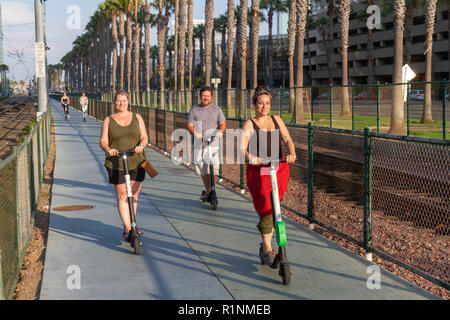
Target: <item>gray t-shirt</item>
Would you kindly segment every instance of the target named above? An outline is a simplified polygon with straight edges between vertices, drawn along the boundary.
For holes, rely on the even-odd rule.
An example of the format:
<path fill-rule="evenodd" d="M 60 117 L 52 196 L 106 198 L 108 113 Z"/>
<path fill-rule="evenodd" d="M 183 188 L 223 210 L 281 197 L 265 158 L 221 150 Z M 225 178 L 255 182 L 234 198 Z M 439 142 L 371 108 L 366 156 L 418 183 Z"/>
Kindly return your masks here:
<path fill-rule="evenodd" d="M 188 118 L 188 123 L 194 124 L 195 130 L 200 132 L 200 124 L 201 126 L 201 132 L 204 139 L 211 135 L 211 129 L 217 129 L 220 122 L 224 122 L 226 120 L 224 115 L 220 107 L 211 103 L 209 107 L 205 108 L 201 105 L 199 105 L 192 107 L 189 113 Z M 210 130 L 207 135 L 205 137 L 205 131 Z"/>

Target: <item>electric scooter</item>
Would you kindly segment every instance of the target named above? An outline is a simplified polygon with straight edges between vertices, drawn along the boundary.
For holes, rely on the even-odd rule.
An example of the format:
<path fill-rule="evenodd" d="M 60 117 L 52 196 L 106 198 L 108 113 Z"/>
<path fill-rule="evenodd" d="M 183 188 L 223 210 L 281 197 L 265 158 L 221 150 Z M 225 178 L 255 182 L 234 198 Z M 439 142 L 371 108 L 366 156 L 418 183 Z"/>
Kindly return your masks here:
<path fill-rule="evenodd" d="M 66 121 L 69 117 L 69 104 L 65 103 L 62 104 L 64 111 L 65 115 L 65 119 Z"/>
<path fill-rule="evenodd" d="M 86 113 L 87 106 L 86 108 L 86 110 L 83 104 L 82 106 L 83 121 L 84 122 L 86 122 L 87 111 Z"/>
<path fill-rule="evenodd" d="M 126 188 L 127 192 L 128 204 L 130 216 L 131 224 L 131 229 L 128 235 L 128 242 L 130 242 L 132 247 L 134 248 L 134 252 L 136 255 L 140 255 L 140 249 L 142 244 L 140 240 L 140 236 L 137 227 L 135 217 L 131 187 L 130 178 L 127 160 L 127 154 L 133 154 L 135 149 L 129 149 L 131 150 L 119 151 L 119 155 L 122 158 L 124 167 Z"/>
<path fill-rule="evenodd" d="M 282 219 L 280 204 L 279 194 L 278 190 L 277 173 L 277 163 L 282 162 L 286 162 L 286 157 L 278 160 L 270 160 L 270 173 L 272 189 L 271 194 L 271 202 L 273 222 L 276 235 L 277 244 L 279 248 L 271 267 L 275 269 L 279 269 L 279 274 L 282 278 L 283 284 L 285 285 L 289 285 L 291 277 L 291 272 L 289 263 L 287 259 L 287 255 L 286 250 L 287 240 L 285 223 Z"/>
<path fill-rule="evenodd" d="M 216 193 L 215 188 L 215 178 L 214 173 L 213 158 L 213 154 L 211 149 L 211 145 L 213 141 L 215 138 L 215 136 L 213 136 L 207 139 L 207 160 L 209 164 L 210 180 L 211 178 L 210 184 L 211 182 L 211 191 L 207 199 L 202 200 L 203 202 L 208 201 L 211 205 L 213 210 L 217 210 L 218 202 Z"/>

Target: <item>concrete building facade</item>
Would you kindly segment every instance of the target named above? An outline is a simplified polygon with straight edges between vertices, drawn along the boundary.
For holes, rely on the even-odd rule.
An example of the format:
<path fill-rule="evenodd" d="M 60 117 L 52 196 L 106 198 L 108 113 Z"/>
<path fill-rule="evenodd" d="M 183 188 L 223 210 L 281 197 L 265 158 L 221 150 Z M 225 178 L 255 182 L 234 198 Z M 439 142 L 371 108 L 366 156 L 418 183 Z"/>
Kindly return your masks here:
<path fill-rule="evenodd" d="M 333 38 L 330 56 L 326 50 L 330 43 L 328 39 L 328 25 L 307 31 L 305 38 L 304 51 L 304 85 L 327 85 L 331 83 L 340 84 L 342 73 L 342 58 L 340 52 L 339 22 L 335 17 L 333 32 Z M 368 53 L 367 49 L 368 31 L 365 21 L 360 21 L 357 17 L 357 11 L 368 9 L 358 4 L 352 4 L 352 13 L 350 19 L 348 59 L 349 83 L 362 84 L 368 84 Z M 258 82 L 273 87 L 288 87 L 289 69 L 287 53 L 288 49 L 288 34 L 273 35 L 273 77 L 269 81 L 267 60 L 268 44 L 268 36 L 260 36 L 259 47 Z M 392 83 L 394 48 L 393 13 L 381 17 L 381 29 L 374 29 L 372 35 L 374 49 L 372 53 L 374 60 L 374 83 Z M 432 80 L 450 79 L 450 67 L 449 54 L 450 50 L 449 37 L 449 21 L 447 4 L 437 8 L 433 46 L 433 61 Z M 412 41 L 410 46 L 411 58 L 411 67 L 417 75 L 413 81 L 424 81 L 425 67 L 425 13 L 423 9 L 415 9 L 413 14 Z M 324 16 L 328 18 L 325 10 L 321 10 L 314 16 L 314 20 Z M 237 65 L 234 74 L 239 71 Z M 404 41 L 404 55 L 405 51 L 406 41 Z M 331 62 L 331 68 L 327 65 Z"/>

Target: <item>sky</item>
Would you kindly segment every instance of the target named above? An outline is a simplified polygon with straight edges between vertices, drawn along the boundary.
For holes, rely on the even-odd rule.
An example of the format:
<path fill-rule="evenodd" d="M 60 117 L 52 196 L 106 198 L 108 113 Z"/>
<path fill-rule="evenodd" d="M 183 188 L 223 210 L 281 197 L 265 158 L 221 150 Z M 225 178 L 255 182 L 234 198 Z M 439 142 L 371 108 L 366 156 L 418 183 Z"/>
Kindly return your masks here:
<path fill-rule="evenodd" d="M 35 40 L 34 9 L 34 0 L 0 0 L 2 10 L 3 32 L 3 47 L 4 63 L 9 66 L 9 79 L 18 81 L 23 80 L 27 82 L 33 79 L 35 72 L 34 44 Z M 48 64 L 57 64 L 64 55 L 71 50 L 73 42 L 77 36 L 85 32 L 85 27 L 90 18 L 103 0 L 49 0 L 45 1 L 46 34 L 47 46 L 51 49 L 47 51 L 47 58 Z M 204 19 L 204 10 L 205 0 L 194 0 L 194 19 Z M 227 12 L 227 0 L 215 0 L 214 5 L 214 17 L 218 16 Z M 151 30 L 151 45 L 156 44 L 156 27 Z M 262 35 L 267 34 L 267 23 L 262 23 L 260 33 Z M 235 5 L 239 4 L 239 0 L 235 0 Z"/>

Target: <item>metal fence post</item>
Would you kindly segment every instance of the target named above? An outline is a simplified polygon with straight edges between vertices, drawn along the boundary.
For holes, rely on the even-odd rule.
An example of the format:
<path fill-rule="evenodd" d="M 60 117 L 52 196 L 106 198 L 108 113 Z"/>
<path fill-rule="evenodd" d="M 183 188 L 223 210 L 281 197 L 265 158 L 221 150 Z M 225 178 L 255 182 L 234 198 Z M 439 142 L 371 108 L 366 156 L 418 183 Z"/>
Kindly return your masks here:
<path fill-rule="evenodd" d="M 166 109 L 163 110 L 164 114 L 163 122 L 164 126 L 163 128 L 164 140 L 164 150 L 167 155 L 167 139 L 166 128 L 167 130 L 166 125 Z"/>
<path fill-rule="evenodd" d="M 244 164 L 241 163 L 240 166 L 240 189 L 241 193 L 243 193 L 245 189 L 244 188 L 244 176 L 243 178 L 244 172 Z M 241 115 L 239 118 L 239 128 L 242 129 L 243 125 L 243 119 Z"/>
<path fill-rule="evenodd" d="M 281 91 L 282 93 L 282 87 L 280 87 L 279 90 L 279 115 L 281 119 L 282 117 L 282 98 L 281 93 L 282 95 Z"/>
<path fill-rule="evenodd" d="M 4 291 L 3 279 L 2 264 L 2 253 L 0 248 L 0 300 L 5 300 Z"/>
<path fill-rule="evenodd" d="M 155 145 L 158 149 L 158 127 L 157 114 L 157 110 L 155 107 Z"/>
<path fill-rule="evenodd" d="M 312 125 L 314 124 L 311 120 L 308 124 L 308 213 L 309 227 L 312 231 L 314 228 L 314 163 L 313 159 L 314 153 L 314 134 Z"/>
<path fill-rule="evenodd" d="M 406 91 L 407 97 L 406 96 L 407 100 L 406 102 L 407 104 L 407 136 L 411 135 L 410 134 L 410 85 L 408 82 L 407 87 L 407 93 Z"/>
<path fill-rule="evenodd" d="M 332 128 L 332 107 L 333 91 L 333 85 L 332 82 L 329 86 L 330 100 L 330 104 L 329 109 L 330 113 L 329 118 L 330 116 L 330 128 Z"/>
<path fill-rule="evenodd" d="M 351 86 L 352 94 L 352 130 L 354 130 L 354 85 L 353 81 Z"/>
<path fill-rule="evenodd" d="M 446 102 L 447 86 L 447 82 L 445 78 L 444 78 L 442 82 L 443 90 L 443 105 L 442 110 L 443 128 L 443 139 L 446 140 L 446 116 L 445 112 L 446 108 Z"/>
<path fill-rule="evenodd" d="M 376 104 L 377 112 L 377 133 L 379 133 L 380 125 L 380 84 L 378 80 L 377 85 L 377 106 Z"/>
<path fill-rule="evenodd" d="M 364 204 L 363 231 L 363 247 L 365 250 L 365 256 L 367 261 L 372 261 L 372 253 L 370 252 L 371 230 L 371 207 L 372 185 L 372 176 L 371 141 L 370 133 L 371 129 L 367 126 L 364 130 L 364 187 L 363 200 Z"/>

